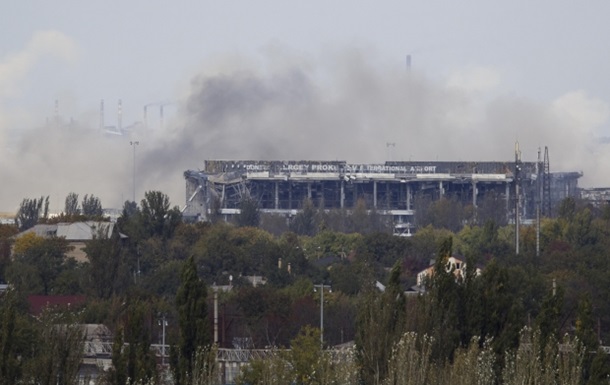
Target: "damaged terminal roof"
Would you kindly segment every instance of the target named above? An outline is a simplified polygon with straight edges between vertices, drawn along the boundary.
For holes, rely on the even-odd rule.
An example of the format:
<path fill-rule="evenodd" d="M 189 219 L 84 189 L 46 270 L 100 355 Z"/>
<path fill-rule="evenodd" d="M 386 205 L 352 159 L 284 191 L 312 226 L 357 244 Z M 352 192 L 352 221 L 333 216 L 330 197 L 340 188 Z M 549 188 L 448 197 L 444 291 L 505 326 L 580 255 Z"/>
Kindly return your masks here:
<path fill-rule="evenodd" d="M 217 201 L 222 214 L 238 214 L 240 201 L 249 196 L 257 200 L 262 211 L 276 214 L 293 215 L 300 210 L 305 199 L 310 199 L 316 206 L 326 210 L 339 209 L 352 209 L 359 200 L 364 200 L 368 208 L 373 208 L 382 215 L 391 216 L 395 222 L 411 222 L 414 214 L 414 196 L 424 196 L 432 200 L 447 196 L 475 206 L 479 201 L 492 192 L 505 200 L 507 212 L 511 209 L 511 197 L 514 193 L 516 171 L 514 162 L 446 162 L 430 161 L 386 162 L 382 164 L 351 164 L 344 161 L 266 161 L 206 160 L 202 171 L 185 171 L 186 187 L 186 204 L 183 210 L 185 215 L 196 216 L 203 220 L 207 219 L 212 202 Z M 523 205 L 523 216 L 534 212 L 533 207 L 537 196 L 542 190 L 543 168 L 535 162 L 520 162 L 518 177 Z M 565 172 L 556 181 L 554 199 L 561 199 L 567 195 L 576 194 L 577 184 L 580 173 L 570 173 L 570 178 L 565 177 Z M 552 173 L 546 177 L 552 179 Z"/>

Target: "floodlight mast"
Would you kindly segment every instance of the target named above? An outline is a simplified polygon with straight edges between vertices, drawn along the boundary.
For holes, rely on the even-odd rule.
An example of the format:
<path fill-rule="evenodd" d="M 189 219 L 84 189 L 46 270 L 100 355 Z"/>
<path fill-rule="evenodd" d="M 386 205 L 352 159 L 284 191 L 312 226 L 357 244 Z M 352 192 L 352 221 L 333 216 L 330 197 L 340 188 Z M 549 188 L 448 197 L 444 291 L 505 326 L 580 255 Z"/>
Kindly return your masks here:
<path fill-rule="evenodd" d="M 135 185 L 136 165 L 136 146 L 140 145 L 139 144 L 139 141 L 130 141 L 130 144 L 133 148 L 133 170 L 132 174 L 133 190 L 133 200 L 134 204 L 136 202 L 135 195 L 136 185 Z"/>

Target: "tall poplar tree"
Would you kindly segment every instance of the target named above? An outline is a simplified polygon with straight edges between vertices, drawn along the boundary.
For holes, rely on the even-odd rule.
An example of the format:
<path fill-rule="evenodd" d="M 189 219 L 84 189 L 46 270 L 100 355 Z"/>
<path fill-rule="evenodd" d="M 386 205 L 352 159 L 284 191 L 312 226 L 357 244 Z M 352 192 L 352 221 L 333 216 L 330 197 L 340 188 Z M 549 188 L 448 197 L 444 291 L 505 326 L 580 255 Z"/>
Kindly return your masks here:
<path fill-rule="evenodd" d="M 79 198 L 78 194 L 72 192 L 67 195 L 67 196 L 65 200 L 65 204 L 64 213 L 68 216 L 74 216 L 79 214 L 80 212 L 78 200 Z"/>
<path fill-rule="evenodd" d="M 49 202 L 49 195 L 46 198 L 42 197 L 39 200 L 35 198 L 33 199 L 25 198 L 22 202 L 15 218 L 15 222 L 18 226 L 20 231 L 24 231 L 36 225 L 40 219 L 45 220 L 48 218 Z"/>
<path fill-rule="evenodd" d="M 210 347 L 211 340 L 208 320 L 207 303 L 207 289 L 205 283 L 200 280 L 197 273 L 197 268 L 192 255 L 185 263 L 182 272 L 181 279 L 182 283 L 177 292 L 176 303 L 178 313 L 179 331 L 180 335 L 178 346 L 171 351 L 174 356 L 171 360 L 176 385 L 183 385 L 190 384 L 194 370 L 196 354 Z"/>
<path fill-rule="evenodd" d="M 426 286 L 426 295 L 418 297 L 420 302 L 418 312 L 422 314 L 422 323 L 419 330 L 425 334 L 433 337 L 432 356 L 441 362 L 452 358 L 453 353 L 459 344 L 458 315 L 458 284 L 454 273 L 455 268 L 448 263 L 452 253 L 452 238 L 448 237 L 441 241 L 434 267 L 434 273 Z"/>
<path fill-rule="evenodd" d="M 18 332 L 16 329 L 17 308 L 15 294 L 13 290 L 9 290 L 0 300 L 0 385 L 7 385 L 17 383 L 21 373 L 21 362 L 16 357 L 21 353 L 17 349 L 17 339 Z"/>
<path fill-rule="evenodd" d="M 369 288 L 364 297 L 358 312 L 356 342 L 357 356 L 363 381 L 367 384 L 382 384 L 387 376 L 388 363 L 391 357 L 392 348 L 399 340 L 405 329 L 406 301 L 400 282 L 401 269 L 400 262 L 396 262 L 391 271 L 387 286 L 384 292 L 380 294 L 373 288 Z"/>

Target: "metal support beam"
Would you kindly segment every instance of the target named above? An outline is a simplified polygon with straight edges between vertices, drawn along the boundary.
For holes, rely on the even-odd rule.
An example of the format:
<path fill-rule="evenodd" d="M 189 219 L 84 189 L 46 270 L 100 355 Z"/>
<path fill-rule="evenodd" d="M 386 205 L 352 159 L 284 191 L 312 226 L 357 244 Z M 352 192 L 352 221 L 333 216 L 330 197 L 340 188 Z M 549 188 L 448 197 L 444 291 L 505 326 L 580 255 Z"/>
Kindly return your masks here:
<path fill-rule="evenodd" d="M 473 180 L 472 183 L 472 203 L 473 207 L 477 208 L 477 195 L 478 191 L 477 188 L 477 184 L 475 180 Z"/>
<path fill-rule="evenodd" d="M 507 218 L 509 217 L 510 209 L 510 182 L 506 182 L 505 189 L 505 209 L 507 214 Z"/>
<path fill-rule="evenodd" d="M 373 184 L 373 206 L 376 210 L 377 206 L 377 181 L 374 181 Z"/>

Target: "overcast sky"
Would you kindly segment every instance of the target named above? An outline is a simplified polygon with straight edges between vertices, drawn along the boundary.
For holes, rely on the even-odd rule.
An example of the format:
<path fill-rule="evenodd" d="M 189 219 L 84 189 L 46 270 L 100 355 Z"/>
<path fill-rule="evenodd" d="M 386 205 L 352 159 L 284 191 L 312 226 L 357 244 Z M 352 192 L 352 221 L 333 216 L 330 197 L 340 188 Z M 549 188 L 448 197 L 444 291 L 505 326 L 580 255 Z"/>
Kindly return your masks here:
<path fill-rule="evenodd" d="M 552 171 L 584 171 L 581 186 L 610 186 L 608 146 L 599 142 L 610 135 L 610 51 L 608 47 L 610 2 L 604 0 L 578 1 L 356 1 L 113 1 L 4 1 L 0 8 L 0 211 L 14 211 L 23 197 L 51 196 L 52 209 L 61 211 L 67 192 L 98 195 L 105 206 L 118 206 L 132 195 L 132 141 L 138 139 L 136 193 L 138 201 L 147 189 L 167 192 L 175 205 L 184 204 L 183 170 L 201 168 L 204 158 L 342 159 L 352 163 L 397 160 L 511 160 L 516 139 L 520 142 L 524 160 L 535 160 L 538 147 L 549 146 Z M 101 98 L 105 100 L 105 125 L 117 125 L 117 100 L 123 100 L 123 127 L 143 120 L 143 105 L 166 102 L 164 124 L 161 128 L 158 106 L 150 106 L 147 121 L 154 132 L 137 132 L 129 137 L 111 138 L 98 132 Z M 62 122 L 74 121 L 69 130 L 48 126 L 54 116 L 57 99 Z M 406 69 L 406 56 L 411 54 L 411 73 Z M 396 143 L 390 155 L 387 143 Z"/>

